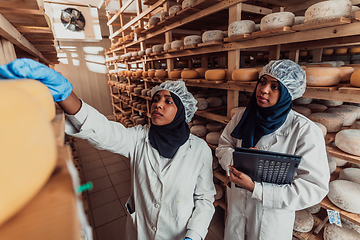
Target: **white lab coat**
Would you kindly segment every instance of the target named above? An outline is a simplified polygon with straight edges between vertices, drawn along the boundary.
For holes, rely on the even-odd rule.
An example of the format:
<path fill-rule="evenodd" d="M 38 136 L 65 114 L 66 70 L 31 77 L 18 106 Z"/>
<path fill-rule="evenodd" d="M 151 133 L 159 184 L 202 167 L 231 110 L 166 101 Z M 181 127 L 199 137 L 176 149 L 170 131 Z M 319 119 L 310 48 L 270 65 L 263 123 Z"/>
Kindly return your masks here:
<path fill-rule="evenodd" d="M 107 120 L 102 114 L 83 102 L 83 107 L 88 109 L 88 114 L 84 117 L 85 121 L 80 127 L 78 131 L 69 125 L 69 119 L 74 127 L 77 123 L 76 116 L 67 116 L 67 132 L 71 135 L 88 140 L 95 148 L 107 150 L 130 158 L 131 172 L 131 182 L 132 192 L 128 202 L 130 209 L 135 212 L 128 214 L 127 225 L 127 239 L 149 240 L 153 239 L 180 240 L 184 239 L 187 230 L 193 230 L 204 239 L 214 212 L 213 204 L 215 191 L 213 183 L 212 164 L 212 153 L 205 141 L 191 134 L 187 142 L 180 147 L 172 160 L 166 165 L 164 169 L 160 169 L 159 161 L 160 157 L 158 151 L 151 146 L 148 138 L 149 128 L 140 126 L 125 128 L 122 124 Z"/>
<path fill-rule="evenodd" d="M 273 133 L 263 136 L 255 146 L 260 150 L 271 151 L 304 156 L 303 157 L 297 171 L 292 184 L 282 185 L 255 182 L 255 188 L 253 193 L 244 189 L 236 188 L 232 182 L 231 188 L 227 188 L 228 209 L 228 213 L 225 230 L 225 240 L 253 240 L 257 239 L 266 240 L 291 240 L 295 215 L 295 211 L 307 208 L 319 203 L 327 194 L 330 175 L 329 170 L 324 139 L 321 130 L 312 122 L 302 115 L 291 110 L 288 115 L 286 120 L 282 126 Z M 231 137 L 231 133 L 239 122 L 244 112 L 243 110 L 235 115 L 225 128 L 220 138 L 216 154 L 222 167 L 228 172 L 228 165 L 232 165 L 234 146 L 241 147 L 241 140 Z"/>

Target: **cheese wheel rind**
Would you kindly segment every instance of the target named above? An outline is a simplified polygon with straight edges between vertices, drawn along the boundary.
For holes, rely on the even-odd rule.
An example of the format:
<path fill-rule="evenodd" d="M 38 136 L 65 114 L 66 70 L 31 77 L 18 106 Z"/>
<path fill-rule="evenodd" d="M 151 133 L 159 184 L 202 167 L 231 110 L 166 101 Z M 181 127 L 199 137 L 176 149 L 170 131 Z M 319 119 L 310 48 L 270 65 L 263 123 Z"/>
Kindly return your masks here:
<path fill-rule="evenodd" d="M 352 2 L 347 0 L 335 1 L 331 0 L 333 1 L 324 1 L 311 5 L 305 12 L 305 17 L 304 22 L 307 23 L 314 21 L 320 20 L 331 19 L 339 17 L 349 17 L 351 16 L 351 12 Z"/>
<path fill-rule="evenodd" d="M 353 155 L 360 156 L 360 130 L 358 129 L 346 129 L 338 132 L 335 136 L 335 145 L 340 149 L 343 151 Z"/>
<path fill-rule="evenodd" d="M 341 78 L 341 72 L 339 68 L 333 67 L 313 67 L 309 68 L 305 68 L 306 76 L 306 84 L 309 86 L 331 86 L 335 85 L 339 83 Z"/>
<path fill-rule="evenodd" d="M 353 182 L 345 180 L 334 180 L 329 183 L 329 190 L 328 197 L 331 202 L 336 206 L 346 211 L 358 214 L 360 214 L 360 206 L 359 202 L 360 194 L 360 184 Z"/>
<path fill-rule="evenodd" d="M 205 73 L 205 79 L 209 81 L 211 81 L 224 80 L 226 77 L 226 71 L 222 69 L 215 69 L 211 70 L 207 70 Z"/>
<path fill-rule="evenodd" d="M 259 73 L 257 69 L 253 68 L 249 68 L 249 69 L 244 68 L 242 69 L 237 69 L 233 70 L 232 75 L 232 80 L 235 81 L 242 81 L 240 82 L 247 81 L 255 81 L 258 79 L 259 75 Z"/>
<path fill-rule="evenodd" d="M 310 212 L 305 209 L 304 210 L 296 211 L 295 213 L 294 230 L 300 232 L 309 232 L 313 227 L 314 223 L 314 219 Z"/>
<path fill-rule="evenodd" d="M 324 240 L 358 240 L 359 238 L 359 233 L 358 233 L 352 228 L 344 224 L 340 227 L 334 224 L 327 224 L 324 229 L 324 231 L 323 236 Z"/>
<path fill-rule="evenodd" d="M 265 31 L 276 28 L 285 27 L 290 27 L 294 25 L 295 17 L 295 15 L 291 12 L 276 12 L 267 15 L 262 18 L 260 24 L 261 31 Z"/>
<path fill-rule="evenodd" d="M 340 171 L 339 178 L 337 179 L 341 180 L 345 180 L 353 182 L 360 184 L 360 169 L 356 168 L 344 168 L 344 169 Z"/>
<path fill-rule="evenodd" d="M 313 113 L 308 116 L 309 119 L 315 122 L 318 122 L 322 124 L 326 127 L 328 133 L 329 132 L 337 132 L 341 130 L 343 125 L 343 119 L 339 116 L 335 114 L 330 113 L 326 113 L 320 112 L 322 113 Z"/>

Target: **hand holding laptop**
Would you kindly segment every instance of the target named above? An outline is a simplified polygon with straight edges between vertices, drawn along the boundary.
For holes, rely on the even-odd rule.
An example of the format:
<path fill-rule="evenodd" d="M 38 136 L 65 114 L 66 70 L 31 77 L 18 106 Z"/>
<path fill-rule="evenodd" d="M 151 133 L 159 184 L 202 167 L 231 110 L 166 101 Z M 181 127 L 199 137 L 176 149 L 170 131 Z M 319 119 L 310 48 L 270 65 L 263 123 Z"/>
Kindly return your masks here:
<path fill-rule="evenodd" d="M 233 167 L 229 165 L 229 174 L 230 172 L 229 180 L 234 183 L 240 187 L 241 187 L 248 190 L 248 191 L 253 192 L 255 185 L 255 184 L 249 176 L 244 173 L 237 170 Z"/>

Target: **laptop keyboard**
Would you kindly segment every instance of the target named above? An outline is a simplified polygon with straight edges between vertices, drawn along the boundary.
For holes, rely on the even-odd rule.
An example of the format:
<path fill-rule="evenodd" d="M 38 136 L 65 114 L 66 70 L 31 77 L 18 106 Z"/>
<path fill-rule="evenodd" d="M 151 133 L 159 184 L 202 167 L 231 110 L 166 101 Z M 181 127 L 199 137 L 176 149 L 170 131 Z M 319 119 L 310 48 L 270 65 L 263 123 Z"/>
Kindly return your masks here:
<path fill-rule="evenodd" d="M 259 162 L 257 172 L 257 177 L 258 181 L 261 180 L 262 182 L 266 182 L 280 184 L 284 183 L 286 179 L 287 174 L 290 168 L 290 163 L 283 162 L 271 160 L 263 159 L 259 159 Z"/>

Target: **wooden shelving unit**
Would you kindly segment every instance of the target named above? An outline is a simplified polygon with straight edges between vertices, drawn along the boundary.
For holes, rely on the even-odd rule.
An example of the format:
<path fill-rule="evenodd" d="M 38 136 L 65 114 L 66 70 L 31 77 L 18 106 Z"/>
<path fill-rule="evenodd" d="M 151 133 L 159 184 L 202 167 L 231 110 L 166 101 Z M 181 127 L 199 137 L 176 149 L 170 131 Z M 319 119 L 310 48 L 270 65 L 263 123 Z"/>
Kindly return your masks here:
<path fill-rule="evenodd" d="M 173 71 L 177 63 L 184 60 L 191 67 L 191 59 L 199 59 L 202 67 L 214 68 L 213 57 L 226 57 L 227 81 L 210 82 L 203 79 L 184 79 L 187 86 L 202 89 L 218 89 L 227 91 L 227 104 L 224 114 L 218 114 L 219 109 L 208 109 L 196 112 L 196 116 L 202 117 L 225 124 L 231 120 L 231 110 L 239 104 L 239 92 L 252 92 L 257 82 L 238 82 L 232 81 L 231 76 L 233 70 L 240 68 L 244 63 L 242 56 L 251 56 L 256 57 L 256 53 L 269 54 L 268 60 L 280 59 L 282 52 L 289 52 L 289 59 L 299 63 L 299 58 L 310 60 L 314 62 L 321 62 L 323 48 L 333 48 L 358 46 L 360 41 L 360 12 L 356 13 L 355 19 L 339 18 L 328 21 L 322 21 L 289 27 L 257 32 L 234 37 L 227 37 L 222 41 L 196 45 L 188 47 L 124 59 L 118 57 L 125 53 L 143 50 L 154 45 L 168 43 L 186 36 L 195 34 L 200 35 L 205 31 L 217 29 L 226 30 L 229 23 L 244 19 L 250 19 L 258 23 L 263 16 L 284 7 L 298 15 L 303 13 L 315 1 L 290 1 L 286 3 L 273 0 L 262 1 L 256 5 L 247 4 L 241 0 L 227 1 L 198 1 L 197 5 L 183 10 L 166 18 L 156 25 L 146 29 L 137 37 L 137 41 L 124 42 L 115 48 L 109 49 L 104 53 L 108 59 L 108 68 L 118 73 L 109 74 L 109 80 L 119 81 L 121 68 L 128 70 L 133 69 L 141 69 L 145 71 L 154 68 L 159 63 L 164 63 L 168 72 Z M 307 87 L 304 97 L 340 101 L 360 104 L 359 89 L 346 84 L 340 84 L 332 87 Z M 144 12 L 138 11 L 138 15 L 127 23 L 122 22 L 120 29 L 110 35 L 111 41 L 120 36 L 125 34 L 125 30 L 131 27 L 143 27 L 150 17 L 161 11 L 167 11 L 173 2 L 161 0 L 148 0 L 143 3 L 149 7 Z M 317 216 L 315 228 L 308 234 L 293 233 L 301 239 L 322 239 L 322 230 L 327 221 L 323 216 Z M 335 147 L 327 147 L 328 154 L 337 157 L 341 157 L 352 163 L 360 164 L 360 158 L 345 153 Z M 339 210 L 343 217 L 359 225 L 358 215 L 351 214 L 338 209 L 325 198 L 321 204 L 323 208 Z M 219 168 L 214 170 L 214 176 L 226 185 L 228 180 Z M 142 78 L 144 84 L 158 84 L 168 79 Z M 299 52 L 310 50 L 314 50 L 313 55 L 301 58 Z M 334 140 L 334 134 L 328 134 L 325 139 L 327 144 Z M 213 203 L 226 209 L 226 205 L 224 201 L 219 200 Z M 122 113 L 123 109 L 114 104 L 114 112 Z M 131 94 L 128 95 L 145 99 L 149 105 L 150 98 Z M 115 18 L 110 16 L 108 24 L 110 28 Z M 213 145 L 209 145 L 213 151 L 217 148 Z M 131 82 L 132 78 L 127 76 L 127 81 Z M 255 65 L 256 59 L 249 63 Z M 359 55 L 356 53 L 350 53 L 347 55 Z M 111 87 L 112 93 L 116 87 Z M 138 111 L 132 107 L 132 111 Z M 138 0 L 137 4 L 141 4 Z"/>

